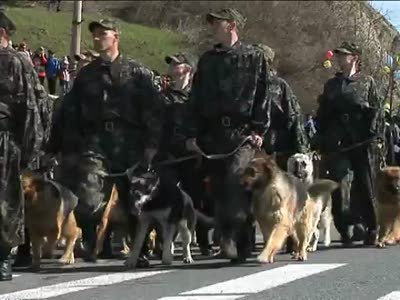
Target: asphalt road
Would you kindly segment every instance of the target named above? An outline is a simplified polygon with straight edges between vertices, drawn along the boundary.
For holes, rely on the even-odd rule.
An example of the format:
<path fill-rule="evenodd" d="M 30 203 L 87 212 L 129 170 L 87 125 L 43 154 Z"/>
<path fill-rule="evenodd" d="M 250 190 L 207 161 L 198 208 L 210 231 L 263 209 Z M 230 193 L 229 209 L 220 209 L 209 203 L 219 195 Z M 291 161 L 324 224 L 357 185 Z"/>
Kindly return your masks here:
<path fill-rule="evenodd" d="M 271 265 L 259 265 L 255 260 L 255 255 L 245 265 L 233 266 L 227 261 L 199 256 L 198 251 L 194 250 L 195 264 L 185 265 L 180 262 L 179 247 L 174 265 L 170 267 L 161 266 L 159 261 L 152 261 L 151 268 L 134 271 L 124 269 L 122 260 L 101 260 L 96 264 L 85 263 L 79 260 L 74 266 L 60 266 L 53 260 L 44 260 L 43 270 L 36 274 L 21 270 L 15 272 L 16 276 L 13 281 L 0 283 L 0 299 L 66 299 L 70 300 L 87 299 L 93 300 L 122 299 L 202 300 L 263 299 L 285 300 L 290 299 L 316 299 L 374 300 L 381 299 L 400 299 L 400 271 L 399 246 L 393 246 L 386 249 L 368 248 L 359 247 L 344 249 L 334 242 L 330 249 L 323 249 L 311 254 L 307 262 L 293 262 L 288 255 L 281 254 L 277 256 L 277 262 Z"/>

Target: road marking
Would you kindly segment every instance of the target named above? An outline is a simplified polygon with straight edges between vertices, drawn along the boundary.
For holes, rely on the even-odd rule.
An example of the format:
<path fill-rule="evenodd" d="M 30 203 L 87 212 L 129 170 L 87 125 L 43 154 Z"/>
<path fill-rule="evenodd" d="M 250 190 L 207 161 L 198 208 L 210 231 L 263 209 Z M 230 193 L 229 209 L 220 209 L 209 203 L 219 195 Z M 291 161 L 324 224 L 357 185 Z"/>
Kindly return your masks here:
<path fill-rule="evenodd" d="M 230 300 L 242 298 L 254 294 L 259 293 L 265 290 L 269 289 L 306 277 L 322 272 L 344 266 L 346 264 L 293 264 L 277 268 L 260 272 L 242 277 L 222 282 L 194 290 L 181 293 L 177 296 L 160 298 L 159 300 Z"/>
<path fill-rule="evenodd" d="M 387 295 L 380 298 L 377 300 L 400 300 L 400 291 L 396 291 L 392 292 L 388 294 Z"/>
<path fill-rule="evenodd" d="M 167 273 L 172 272 L 172 270 L 163 270 L 161 271 L 139 272 L 128 272 L 114 273 L 88 278 L 73 281 L 69 281 L 48 286 L 39 287 L 6 294 L 0 295 L 0 300 L 12 300 L 41 299 L 45 299 L 75 292 L 86 290 L 119 283 L 121 282 L 133 280 Z"/>

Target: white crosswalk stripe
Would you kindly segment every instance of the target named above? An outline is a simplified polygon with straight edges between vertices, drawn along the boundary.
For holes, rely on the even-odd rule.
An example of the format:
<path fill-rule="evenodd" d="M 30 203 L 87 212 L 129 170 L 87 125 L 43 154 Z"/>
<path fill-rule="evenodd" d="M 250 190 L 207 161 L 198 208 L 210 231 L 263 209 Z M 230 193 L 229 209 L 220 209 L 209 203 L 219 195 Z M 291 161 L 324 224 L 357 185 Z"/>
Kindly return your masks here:
<path fill-rule="evenodd" d="M 333 264 L 290 264 L 240 277 L 235 278 L 187 291 L 179 292 L 175 295 L 159 298 L 159 300 L 232 300 L 250 296 L 306 277 L 338 268 L 347 264 Z M 136 272 L 122 272 L 114 273 L 81 279 L 55 283 L 55 284 L 22 290 L 18 290 L 4 294 L 0 294 L 0 300 L 44 299 L 66 295 L 72 293 L 77 293 L 106 286 L 116 285 L 123 282 L 134 281 L 141 278 L 149 277 L 159 275 L 164 282 L 168 282 L 168 276 L 174 273 L 179 275 L 180 270 L 156 270 L 158 271 Z M 15 274 L 16 279 L 15 283 L 24 279 L 27 274 Z M 101 300 L 101 296 L 95 298 Z M 66 276 L 61 276 L 64 280 Z M 387 298 L 390 299 L 398 299 L 396 298 Z"/>
<path fill-rule="evenodd" d="M 0 295 L 0 300 L 14 300 L 37 299 L 45 299 L 75 292 L 82 291 L 99 287 L 109 285 L 120 283 L 125 281 L 129 281 L 151 276 L 168 273 L 173 271 L 166 270 L 164 271 L 136 272 L 127 272 L 115 273 L 104 275 L 83 279 L 65 282 L 47 286 L 24 290 L 6 294 Z"/>
<path fill-rule="evenodd" d="M 230 300 L 237 299 L 261 292 L 293 281 L 302 278 L 307 277 L 322 272 L 343 266 L 346 264 L 297 264 L 293 265 L 288 265 L 270 270 L 265 271 L 234 279 L 190 291 L 186 291 L 175 297 L 163 297 L 158 300 L 206 300 L 211 299 L 220 300 L 225 299 Z"/>
<path fill-rule="evenodd" d="M 378 299 L 379 300 L 400 300 L 400 291 L 396 291 L 392 292 Z"/>

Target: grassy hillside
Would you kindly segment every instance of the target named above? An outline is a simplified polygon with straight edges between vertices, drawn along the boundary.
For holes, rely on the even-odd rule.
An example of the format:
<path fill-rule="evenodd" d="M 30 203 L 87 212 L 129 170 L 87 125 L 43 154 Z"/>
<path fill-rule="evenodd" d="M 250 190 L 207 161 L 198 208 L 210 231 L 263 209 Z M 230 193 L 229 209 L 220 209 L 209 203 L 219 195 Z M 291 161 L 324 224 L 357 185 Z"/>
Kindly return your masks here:
<path fill-rule="evenodd" d="M 50 12 L 43 8 L 13 8 L 7 8 L 6 14 L 15 22 L 17 29 L 17 33 L 12 37 L 13 43 L 19 43 L 25 41 L 32 50 L 34 50 L 41 46 L 54 51 L 58 57 L 69 54 L 71 34 L 71 25 L 72 17 L 71 12 Z M 162 71 L 165 66 L 163 59 L 165 55 L 180 51 L 186 48 L 183 37 L 179 34 L 168 31 L 127 23 L 120 20 L 119 22 L 122 29 L 121 42 L 122 51 L 139 60 L 150 67 Z M 88 30 L 88 24 L 93 20 L 106 17 L 102 14 L 92 14 L 83 14 L 84 21 L 82 25 L 82 42 L 81 49 L 92 48 L 91 36 Z"/>

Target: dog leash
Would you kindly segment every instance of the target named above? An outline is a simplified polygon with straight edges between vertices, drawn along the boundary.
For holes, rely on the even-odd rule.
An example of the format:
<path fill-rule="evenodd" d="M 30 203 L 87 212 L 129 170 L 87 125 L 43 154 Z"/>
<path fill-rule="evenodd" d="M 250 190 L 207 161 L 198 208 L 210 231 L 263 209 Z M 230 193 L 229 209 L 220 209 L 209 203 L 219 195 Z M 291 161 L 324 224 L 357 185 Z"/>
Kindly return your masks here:
<path fill-rule="evenodd" d="M 252 136 L 248 136 L 242 140 L 242 141 L 235 149 L 230 152 L 221 154 L 206 154 L 201 148 L 198 153 L 186 156 L 180 158 L 167 160 L 155 163 L 148 167 L 148 170 L 156 166 L 163 166 L 176 164 L 185 161 L 197 158 L 200 156 L 210 160 L 219 160 L 227 158 L 233 155 L 245 144 L 250 140 L 251 140 Z M 107 173 L 101 174 L 107 177 L 120 177 L 124 176 L 133 177 L 133 173 L 140 165 L 140 163 L 136 163 L 136 164 L 129 168 L 123 172 L 117 173 Z"/>

